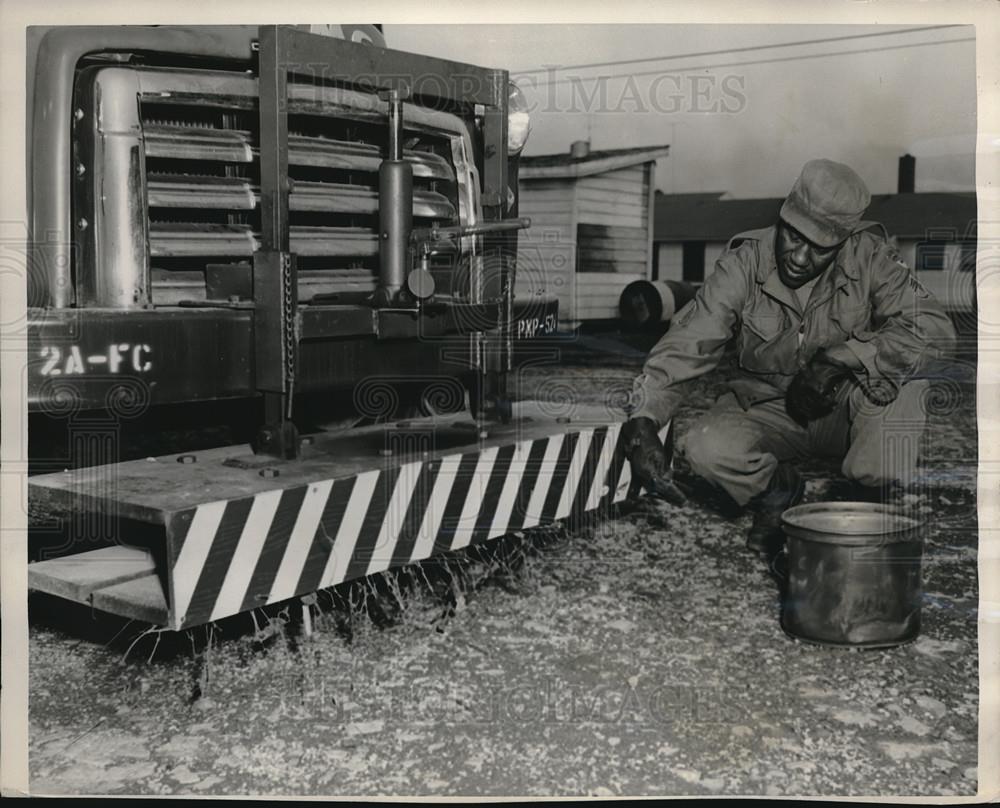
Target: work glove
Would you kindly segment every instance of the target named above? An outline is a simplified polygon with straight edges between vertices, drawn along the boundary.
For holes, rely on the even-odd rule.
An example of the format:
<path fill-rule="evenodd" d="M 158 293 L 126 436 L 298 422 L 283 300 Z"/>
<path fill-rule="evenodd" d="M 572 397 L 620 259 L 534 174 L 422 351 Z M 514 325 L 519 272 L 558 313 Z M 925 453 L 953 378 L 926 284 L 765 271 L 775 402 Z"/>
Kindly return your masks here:
<path fill-rule="evenodd" d="M 791 418 L 802 427 L 806 427 L 808 423 L 831 413 L 835 407 L 837 390 L 842 382 L 853 377 L 853 371 L 846 365 L 830 358 L 824 349 L 820 349 L 813 355 L 808 364 L 795 375 L 786 393 L 785 401 L 786 411 Z"/>
<path fill-rule="evenodd" d="M 670 463 L 672 452 L 672 430 L 668 431 L 666 444 L 660 441 L 656 424 L 651 418 L 639 417 L 626 421 L 622 431 L 626 454 L 631 466 L 632 475 L 648 492 L 661 498 L 674 505 L 680 505 L 686 502 L 686 495 L 674 484 Z"/>

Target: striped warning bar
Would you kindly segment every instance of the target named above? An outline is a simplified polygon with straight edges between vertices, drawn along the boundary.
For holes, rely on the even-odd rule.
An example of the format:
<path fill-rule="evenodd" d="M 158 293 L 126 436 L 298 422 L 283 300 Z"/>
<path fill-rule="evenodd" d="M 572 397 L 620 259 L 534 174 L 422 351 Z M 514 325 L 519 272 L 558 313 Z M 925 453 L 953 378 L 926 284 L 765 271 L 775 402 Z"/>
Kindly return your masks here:
<path fill-rule="evenodd" d="M 348 478 L 327 480 L 227 501 L 205 503 L 175 515 L 168 523 L 173 628 L 189 627 L 474 544 L 512 532 L 610 506 L 626 497 L 631 479 L 621 440 L 621 423 L 504 445 L 373 469 Z"/>

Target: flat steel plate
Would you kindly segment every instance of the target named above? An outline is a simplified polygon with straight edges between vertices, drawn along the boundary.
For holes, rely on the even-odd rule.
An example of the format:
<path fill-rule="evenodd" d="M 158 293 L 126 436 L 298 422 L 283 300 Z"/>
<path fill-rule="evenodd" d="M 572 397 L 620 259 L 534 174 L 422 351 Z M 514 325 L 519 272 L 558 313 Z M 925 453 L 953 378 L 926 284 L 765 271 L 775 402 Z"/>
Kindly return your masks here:
<path fill-rule="evenodd" d="M 34 512 L 64 513 L 75 508 L 115 514 L 153 524 L 165 524 L 170 515 L 202 504 L 253 496 L 264 492 L 291 488 L 319 480 L 348 478 L 369 470 L 395 468 L 415 460 L 434 460 L 451 453 L 473 451 L 589 429 L 622 420 L 612 407 L 517 401 L 511 423 L 485 425 L 486 437 L 468 415 L 459 414 L 432 419 L 422 419 L 314 435 L 311 444 L 303 446 L 301 457 L 293 461 L 275 459 L 264 463 L 246 444 L 34 476 L 29 479 L 29 494 Z M 277 476 L 263 476 L 264 467 L 277 471 Z M 182 458 L 193 458 L 193 462 L 182 462 Z"/>

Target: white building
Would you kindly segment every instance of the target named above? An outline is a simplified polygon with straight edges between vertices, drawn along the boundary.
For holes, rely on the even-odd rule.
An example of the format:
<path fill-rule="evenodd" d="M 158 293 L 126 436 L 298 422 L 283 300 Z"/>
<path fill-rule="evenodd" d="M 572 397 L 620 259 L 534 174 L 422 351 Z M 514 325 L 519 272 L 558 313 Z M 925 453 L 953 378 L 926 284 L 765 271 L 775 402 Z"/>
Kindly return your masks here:
<path fill-rule="evenodd" d="M 519 237 L 517 276 L 515 291 L 518 297 L 545 294 L 558 297 L 560 323 L 566 328 L 577 326 L 582 320 L 617 319 L 619 294 L 630 281 L 649 278 L 653 260 L 653 202 L 655 161 L 669 152 L 665 145 L 590 152 L 588 143 L 579 140 L 566 153 L 521 157 L 519 172 L 519 215 L 532 218 L 531 228 Z"/>

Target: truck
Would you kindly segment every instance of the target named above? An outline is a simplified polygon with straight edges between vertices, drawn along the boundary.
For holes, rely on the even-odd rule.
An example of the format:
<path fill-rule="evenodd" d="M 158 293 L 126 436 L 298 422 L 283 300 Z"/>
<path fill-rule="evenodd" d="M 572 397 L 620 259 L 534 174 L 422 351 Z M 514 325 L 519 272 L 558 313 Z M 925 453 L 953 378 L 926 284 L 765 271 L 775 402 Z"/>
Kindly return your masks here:
<path fill-rule="evenodd" d="M 37 452 L 28 490 L 32 537 L 47 547 L 29 566 L 29 587 L 98 609 L 179 630 L 253 609 L 620 501 L 631 487 L 617 417 L 606 408 L 560 417 L 512 400 L 510 381 L 519 366 L 514 347 L 555 330 L 555 300 L 514 294 L 518 232 L 531 224 L 517 215 L 517 162 L 527 134 L 527 110 L 506 71 L 391 50 L 373 28 L 289 26 L 104 26 L 31 29 L 28 59 L 28 369 L 29 445 L 57 432 L 67 440 L 65 453 Z M 217 401 L 236 402 L 252 423 L 245 442 L 123 458 L 122 435 L 176 408 Z M 301 427 L 309 409 L 347 416 L 351 429 L 321 431 Z M 553 356 L 547 347 L 526 361 Z"/>

